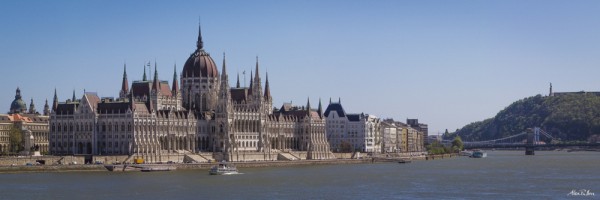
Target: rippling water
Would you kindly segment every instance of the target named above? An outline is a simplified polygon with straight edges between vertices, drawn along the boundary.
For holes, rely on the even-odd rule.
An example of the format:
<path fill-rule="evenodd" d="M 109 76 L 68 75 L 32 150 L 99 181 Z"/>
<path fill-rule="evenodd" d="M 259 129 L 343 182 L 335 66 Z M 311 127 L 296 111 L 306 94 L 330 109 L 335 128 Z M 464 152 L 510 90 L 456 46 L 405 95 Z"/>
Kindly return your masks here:
<path fill-rule="evenodd" d="M 368 199 L 543 199 L 581 198 L 566 195 L 573 190 L 587 189 L 596 194 L 590 198 L 600 198 L 600 152 L 547 152 L 537 151 L 535 156 L 524 156 L 522 151 L 490 151 L 487 158 L 475 159 L 465 157 L 430 161 L 420 161 L 407 164 L 388 163 L 267 168 L 251 168 L 239 169 L 244 174 L 224 176 L 209 176 L 206 170 L 143 173 L 139 172 L 118 173 L 96 172 L 38 173 L 0 174 L 0 199 L 186 199 Z"/>

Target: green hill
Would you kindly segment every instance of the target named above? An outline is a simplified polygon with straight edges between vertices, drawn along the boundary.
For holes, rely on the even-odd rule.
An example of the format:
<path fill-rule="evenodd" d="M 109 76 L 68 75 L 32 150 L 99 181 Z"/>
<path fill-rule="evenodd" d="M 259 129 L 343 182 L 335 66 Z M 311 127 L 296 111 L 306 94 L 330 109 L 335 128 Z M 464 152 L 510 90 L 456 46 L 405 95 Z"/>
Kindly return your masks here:
<path fill-rule="evenodd" d="M 545 130 L 553 136 L 563 141 L 570 141 L 595 140 L 600 137 L 596 134 L 600 134 L 600 97 L 592 94 L 567 94 L 565 95 L 545 97 L 539 95 L 526 98 L 515 102 L 498 113 L 495 117 L 467 125 L 453 133 L 445 135 L 445 139 L 452 139 L 457 133 L 465 141 L 476 141 L 502 138 L 523 132 L 526 128 L 539 127 Z"/>

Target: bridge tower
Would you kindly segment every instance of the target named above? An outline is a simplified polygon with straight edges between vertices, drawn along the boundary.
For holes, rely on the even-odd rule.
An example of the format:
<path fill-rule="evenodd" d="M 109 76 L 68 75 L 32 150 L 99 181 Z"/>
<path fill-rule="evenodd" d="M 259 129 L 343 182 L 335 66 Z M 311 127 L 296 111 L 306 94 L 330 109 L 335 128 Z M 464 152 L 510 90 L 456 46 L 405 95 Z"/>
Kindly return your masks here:
<path fill-rule="evenodd" d="M 539 130 L 541 130 L 537 127 L 536 126 L 533 130 L 529 129 L 527 131 L 527 139 L 525 147 L 525 155 L 535 155 L 534 150 L 535 149 L 534 146 L 537 140 L 538 142 L 539 138 Z"/>

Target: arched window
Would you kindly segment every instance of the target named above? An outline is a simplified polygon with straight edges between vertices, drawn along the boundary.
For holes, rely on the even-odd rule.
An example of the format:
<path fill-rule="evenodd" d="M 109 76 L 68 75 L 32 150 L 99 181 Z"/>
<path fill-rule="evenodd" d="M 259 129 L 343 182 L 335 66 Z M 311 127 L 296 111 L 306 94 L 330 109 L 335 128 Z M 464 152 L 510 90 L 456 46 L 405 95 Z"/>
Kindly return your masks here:
<path fill-rule="evenodd" d="M 128 122 L 127 131 L 131 131 L 131 122 Z"/>
<path fill-rule="evenodd" d="M 112 130 L 112 126 L 111 122 L 109 122 L 108 127 L 108 131 L 111 132 Z"/>
<path fill-rule="evenodd" d="M 102 132 L 105 132 L 106 130 L 106 125 L 103 121 L 102 126 Z"/>
<path fill-rule="evenodd" d="M 124 132 L 125 130 L 125 124 L 126 123 L 122 122 L 121 127 L 121 131 Z"/>

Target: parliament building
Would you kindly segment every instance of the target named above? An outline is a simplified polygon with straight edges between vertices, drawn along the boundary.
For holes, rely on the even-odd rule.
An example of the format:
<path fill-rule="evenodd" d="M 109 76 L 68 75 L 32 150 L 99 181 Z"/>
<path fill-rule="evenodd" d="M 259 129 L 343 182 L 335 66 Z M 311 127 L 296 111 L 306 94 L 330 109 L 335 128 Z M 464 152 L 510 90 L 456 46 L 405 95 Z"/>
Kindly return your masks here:
<path fill-rule="evenodd" d="M 240 87 L 239 75 L 235 87 L 230 86 L 224 54 L 220 73 L 212 57 L 205 51 L 200 28 L 195 51 L 189 56 L 179 76 L 175 67 L 171 86 L 168 81 L 159 80 L 156 62 L 154 68 L 154 77 L 148 80 L 145 69 L 142 80 L 133 82 L 130 88 L 125 65 L 122 84 L 118 98 L 101 98 L 95 93 L 85 92 L 81 98 L 77 98 L 74 93 L 71 99 L 60 103 L 55 91 L 49 122 L 50 130 L 49 139 L 50 153 L 57 155 L 122 155 L 128 158 L 122 162 L 130 162 L 132 158 L 142 158 L 149 163 L 173 161 L 200 162 L 222 159 L 232 161 L 277 160 L 326 159 L 334 158 L 325 134 L 325 120 L 321 103 L 314 110 L 309 99 L 305 106 L 295 106 L 286 103 L 279 108 L 274 108 L 267 73 L 263 84 L 258 59 L 248 87 Z"/>

